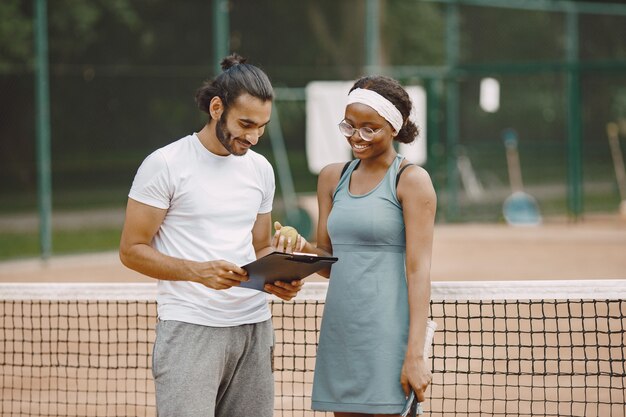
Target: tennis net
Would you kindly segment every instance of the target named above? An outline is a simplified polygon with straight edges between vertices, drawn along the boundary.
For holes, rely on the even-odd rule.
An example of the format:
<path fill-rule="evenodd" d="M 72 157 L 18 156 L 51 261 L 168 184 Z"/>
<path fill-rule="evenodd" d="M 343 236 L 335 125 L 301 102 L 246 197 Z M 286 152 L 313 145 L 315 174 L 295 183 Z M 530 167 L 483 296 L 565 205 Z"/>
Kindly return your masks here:
<path fill-rule="evenodd" d="M 626 280 L 592 281 L 433 282 L 431 316 L 438 326 L 432 351 L 433 380 L 424 407 L 426 416 L 543 416 L 626 417 Z M 154 389 L 150 368 L 156 313 L 155 284 L 32 284 L 0 284 L 0 416 L 155 416 Z M 298 298 L 291 302 L 271 301 L 276 338 L 275 357 L 275 416 L 323 416 L 327 414 L 309 410 L 317 341 L 327 287 L 325 283 L 307 283 Z"/>

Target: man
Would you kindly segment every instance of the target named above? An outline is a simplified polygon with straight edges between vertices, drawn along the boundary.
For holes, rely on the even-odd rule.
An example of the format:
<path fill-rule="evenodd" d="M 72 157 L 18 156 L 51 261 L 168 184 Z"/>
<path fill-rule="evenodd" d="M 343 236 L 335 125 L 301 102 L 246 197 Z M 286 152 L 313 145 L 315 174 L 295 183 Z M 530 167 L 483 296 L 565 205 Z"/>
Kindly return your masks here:
<path fill-rule="evenodd" d="M 269 308 L 264 292 L 236 287 L 249 278 L 240 266 L 273 251 L 271 229 L 271 211 L 275 187 L 274 174 L 269 161 L 249 148 L 257 143 L 270 119 L 273 96 L 272 86 L 265 73 L 234 53 L 222 62 L 223 72 L 198 90 L 196 98 L 199 108 L 210 115 L 207 124 L 199 131 L 155 151 L 145 159 L 137 173 L 130 191 L 120 248 L 120 259 L 128 267 L 158 280 L 158 315 L 157 334 L 153 352 L 153 372 L 159 416 L 271 416 L 273 411 L 273 378 L 271 364 L 273 333 Z M 293 298 L 301 288 L 301 280 L 265 286 L 266 291 L 286 300 Z"/>

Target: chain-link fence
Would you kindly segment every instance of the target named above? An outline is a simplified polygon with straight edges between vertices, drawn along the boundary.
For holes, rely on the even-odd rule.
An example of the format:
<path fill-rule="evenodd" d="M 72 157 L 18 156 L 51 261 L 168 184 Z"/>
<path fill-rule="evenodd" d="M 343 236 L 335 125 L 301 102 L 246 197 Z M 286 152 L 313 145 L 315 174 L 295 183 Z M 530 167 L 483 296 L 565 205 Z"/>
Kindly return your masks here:
<path fill-rule="evenodd" d="M 550 2 L 508 2 L 506 8 L 493 1 L 443 1 L 389 0 L 377 2 L 376 16 L 379 48 L 372 62 L 366 42 L 372 19 L 366 1 L 228 1 L 229 46 L 266 71 L 279 91 L 277 106 L 296 193 L 314 194 L 317 177 L 308 171 L 306 162 L 304 86 L 315 80 L 352 80 L 366 72 L 379 71 L 396 77 L 404 83 L 424 85 L 428 97 L 427 140 L 429 169 L 440 198 L 439 221 L 502 221 L 502 201 L 511 193 L 502 131 L 513 128 L 518 133 L 520 159 L 525 189 L 538 200 L 544 216 L 568 216 L 580 201 L 579 214 L 616 211 L 620 200 L 606 129 L 607 123 L 626 119 L 626 6 L 616 3 L 557 2 L 566 9 L 555 9 Z M 69 0 L 48 0 L 48 13 L 52 196 L 54 212 L 123 207 L 135 171 L 147 153 L 202 127 L 205 117 L 196 109 L 193 96 L 202 81 L 213 76 L 214 10 L 209 0 L 189 0 L 176 5 L 164 0 L 133 0 L 77 2 Z M 37 170 L 35 154 L 35 99 L 32 1 L 12 0 L 0 6 L 0 119 L 0 211 L 5 215 L 37 212 Z M 481 82 L 488 77 L 497 80 L 500 89 L 498 110 L 490 113 L 480 107 Z M 275 163 L 271 141 L 266 138 L 255 148 Z M 280 186 L 277 207 L 280 214 Z"/>

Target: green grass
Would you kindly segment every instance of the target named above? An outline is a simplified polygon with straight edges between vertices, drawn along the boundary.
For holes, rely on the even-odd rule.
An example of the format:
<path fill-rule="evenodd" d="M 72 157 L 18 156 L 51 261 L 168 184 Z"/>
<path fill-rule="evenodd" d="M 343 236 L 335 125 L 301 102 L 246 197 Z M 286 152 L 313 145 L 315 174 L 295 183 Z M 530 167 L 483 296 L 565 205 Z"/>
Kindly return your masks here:
<path fill-rule="evenodd" d="M 120 232 L 119 228 L 102 228 L 96 229 L 53 231 L 52 238 L 52 249 L 53 255 L 84 253 L 115 250 L 119 247 Z M 36 232 L 20 233 L 13 232 L 9 233 L 0 233 L 0 260 L 4 260 L 31 257 L 36 257 L 40 255 L 38 234 Z"/>

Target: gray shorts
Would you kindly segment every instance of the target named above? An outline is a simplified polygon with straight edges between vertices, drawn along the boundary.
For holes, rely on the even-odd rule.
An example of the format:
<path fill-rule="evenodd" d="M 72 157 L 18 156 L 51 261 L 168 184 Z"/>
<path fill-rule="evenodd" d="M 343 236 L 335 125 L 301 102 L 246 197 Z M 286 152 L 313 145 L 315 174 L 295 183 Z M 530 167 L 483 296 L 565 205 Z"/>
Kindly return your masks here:
<path fill-rule="evenodd" d="M 152 370 L 155 383 L 157 412 L 159 417 L 219 417 L 248 416 L 271 417 L 273 413 L 274 397 L 274 381 L 272 372 L 273 330 L 271 319 L 264 322 L 230 327 L 210 327 L 174 321 L 158 321 L 156 329 L 156 338 L 153 350 Z"/>

